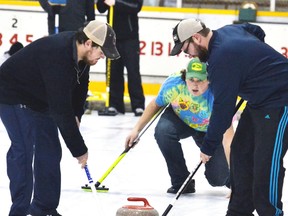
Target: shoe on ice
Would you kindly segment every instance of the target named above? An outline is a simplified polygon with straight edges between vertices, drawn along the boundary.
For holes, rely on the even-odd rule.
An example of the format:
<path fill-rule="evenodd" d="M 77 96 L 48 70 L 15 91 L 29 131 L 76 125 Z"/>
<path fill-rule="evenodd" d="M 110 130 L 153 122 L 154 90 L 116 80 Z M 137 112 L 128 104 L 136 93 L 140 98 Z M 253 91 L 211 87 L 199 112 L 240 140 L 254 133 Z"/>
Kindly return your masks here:
<path fill-rule="evenodd" d="M 53 210 L 48 212 L 38 213 L 40 212 L 35 212 L 30 210 L 28 215 L 26 216 L 63 216 L 56 211 L 58 210 Z"/>
<path fill-rule="evenodd" d="M 144 111 L 142 108 L 136 108 L 134 112 L 135 116 L 142 116 L 142 115 Z"/>
<path fill-rule="evenodd" d="M 109 107 L 108 110 L 109 113 L 113 113 L 118 114 L 118 112 L 116 108 L 114 107 Z"/>
<path fill-rule="evenodd" d="M 193 193 L 195 193 L 196 192 L 195 187 L 195 181 L 193 178 L 189 183 L 184 190 L 182 194 Z M 180 188 L 181 186 L 176 188 L 172 186 L 173 187 L 171 187 L 167 190 L 167 194 L 168 193 L 176 194 Z"/>
<path fill-rule="evenodd" d="M 26 216 L 63 216 L 58 213 L 55 214 L 43 214 L 39 215 L 35 214 L 29 214 Z"/>

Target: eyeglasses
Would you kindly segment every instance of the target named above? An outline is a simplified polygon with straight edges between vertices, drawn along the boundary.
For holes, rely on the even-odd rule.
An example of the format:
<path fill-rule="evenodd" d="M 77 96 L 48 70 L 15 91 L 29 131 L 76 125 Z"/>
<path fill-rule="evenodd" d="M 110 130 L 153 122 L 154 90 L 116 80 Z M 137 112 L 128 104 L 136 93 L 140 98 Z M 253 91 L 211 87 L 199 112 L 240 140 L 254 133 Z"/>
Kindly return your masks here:
<path fill-rule="evenodd" d="M 186 48 L 183 52 L 186 54 L 189 54 L 189 47 L 191 42 L 193 42 L 193 41 L 191 36 L 188 40 L 188 44 Z"/>

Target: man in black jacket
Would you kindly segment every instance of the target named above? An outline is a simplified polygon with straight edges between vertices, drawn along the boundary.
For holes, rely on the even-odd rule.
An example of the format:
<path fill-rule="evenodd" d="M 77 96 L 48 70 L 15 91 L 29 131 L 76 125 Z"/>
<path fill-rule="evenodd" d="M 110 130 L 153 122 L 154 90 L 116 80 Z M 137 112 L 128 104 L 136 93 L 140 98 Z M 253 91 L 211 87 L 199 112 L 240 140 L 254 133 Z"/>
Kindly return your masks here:
<path fill-rule="evenodd" d="M 4 62 L 0 69 L 0 116 L 11 140 L 11 146 L 7 154 L 7 170 L 10 181 L 10 190 L 13 203 L 11 207 L 9 215 L 23 216 L 28 213 L 32 215 L 59 215 L 56 209 L 59 203 L 61 183 L 60 163 L 61 159 L 61 146 L 58 135 L 58 128 L 71 154 L 78 160 L 83 169 L 88 159 L 88 150 L 80 133 L 79 127 L 88 88 L 89 76 L 89 66 L 94 65 L 102 58 L 107 57 L 113 59 L 119 58 L 119 54 L 116 48 L 116 40 L 114 31 L 108 24 L 97 21 L 91 21 L 85 28 L 76 32 L 65 32 L 42 38 L 28 45 Z M 31 203 L 32 190 L 34 193 Z"/>
<path fill-rule="evenodd" d="M 45 0 L 39 0 L 39 2 L 42 7 L 48 14 L 48 29 L 49 35 L 64 31 L 77 31 L 81 27 L 83 27 L 85 22 L 89 22 L 90 21 L 95 20 L 95 4 L 94 0 L 67 0 L 65 4 L 60 4 L 64 2 L 59 0 L 60 3 L 56 4 L 57 1 Z M 59 21 L 58 32 L 56 32 L 55 25 L 55 14 L 59 14 Z"/>
<path fill-rule="evenodd" d="M 107 65 L 107 70 L 111 68 L 110 93 L 109 104 L 110 106 L 109 111 L 116 111 L 125 114 L 124 98 L 123 100 L 124 92 L 124 66 L 127 70 L 128 88 L 132 110 L 136 116 L 142 115 L 145 105 L 145 99 L 143 91 L 140 72 L 139 59 L 140 50 L 139 45 L 139 35 L 138 16 L 143 4 L 143 0 L 104 0 L 97 0 L 97 8 L 100 13 L 105 13 L 108 9 L 108 19 L 111 12 L 110 8 L 113 7 L 113 14 L 111 14 L 113 18 L 113 23 L 110 23 L 115 31 L 117 38 L 117 48 L 121 56 L 121 58 L 115 61 L 111 62 L 111 66 Z"/>

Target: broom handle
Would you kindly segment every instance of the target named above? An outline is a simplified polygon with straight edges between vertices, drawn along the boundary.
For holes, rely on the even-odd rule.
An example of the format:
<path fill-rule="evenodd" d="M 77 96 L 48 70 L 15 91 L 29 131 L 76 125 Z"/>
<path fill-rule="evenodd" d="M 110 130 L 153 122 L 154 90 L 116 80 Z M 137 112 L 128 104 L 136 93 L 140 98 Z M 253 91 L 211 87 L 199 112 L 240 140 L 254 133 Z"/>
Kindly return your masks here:
<path fill-rule="evenodd" d="M 150 122 L 141 132 L 137 138 L 133 143 L 132 146 L 127 147 L 113 163 L 102 176 L 95 184 L 95 187 L 99 187 L 100 185 L 103 181 L 110 173 L 115 167 L 123 158 L 135 144 L 139 141 L 142 136 L 147 130 L 161 114 L 169 105 L 169 104 L 166 106 L 161 108 L 158 112 L 153 118 Z"/>
<path fill-rule="evenodd" d="M 106 73 L 107 71 L 106 78 L 106 96 L 105 107 L 107 107 L 107 109 L 110 105 L 109 103 L 110 91 L 110 87 L 111 71 L 111 60 L 109 57 L 107 60 L 107 69 Z M 112 28 L 113 27 L 113 23 L 114 7 L 112 6 L 110 6 L 109 17 L 109 24 Z"/>

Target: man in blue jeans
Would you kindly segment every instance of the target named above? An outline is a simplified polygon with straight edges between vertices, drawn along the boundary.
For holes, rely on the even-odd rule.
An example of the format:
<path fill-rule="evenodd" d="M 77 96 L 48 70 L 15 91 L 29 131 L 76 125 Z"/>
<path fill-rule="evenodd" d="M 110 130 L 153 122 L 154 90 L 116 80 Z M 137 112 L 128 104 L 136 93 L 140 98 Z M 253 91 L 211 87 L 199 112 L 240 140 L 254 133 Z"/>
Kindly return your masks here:
<path fill-rule="evenodd" d="M 211 91 L 208 87 L 209 83 L 207 79 L 206 65 L 197 58 L 193 58 L 189 63 L 186 70 L 170 75 L 162 85 L 157 97 L 152 100 L 146 108 L 143 114 L 129 135 L 126 140 L 126 147 L 131 146 L 133 142 L 138 136 L 140 132 L 145 126 L 162 107 L 168 106 L 159 120 L 155 130 L 155 137 L 161 151 L 166 161 L 172 185 L 167 191 L 167 193 L 176 193 L 188 176 L 189 172 L 186 165 L 181 145 L 180 140 L 185 138 L 192 137 L 199 149 L 201 146 L 208 127 L 214 99 Z M 225 148 L 225 152 L 222 145 L 219 145 L 213 158 L 205 165 L 205 175 L 210 185 L 215 186 L 230 186 L 229 175 L 229 169 L 227 160 L 224 153 L 227 152 L 227 159 L 229 155 L 230 144 L 234 133 L 231 125 L 224 136 L 223 144 Z M 195 181 L 193 180 L 182 193 L 195 193 Z"/>
<path fill-rule="evenodd" d="M 7 171 L 10 182 L 10 189 L 12 205 L 8 216 L 25 216 L 29 214 L 33 216 L 59 216 L 57 209 L 60 200 L 61 180 L 60 164 L 62 153 L 61 146 L 58 135 L 58 128 L 73 157 L 75 157 L 83 169 L 88 159 L 88 149 L 79 130 L 79 125 L 84 112 L 83 108 L 87 93 L 89 80 L 89 66 L 94 65 L 102 58 L 107 57 L 112 59 L 120 57 L 115 45 L 116 38 L 114 31 L 108 24 L 94 20 L 77 32 L 64 32 L 39 39 L 26 46 L 3 63 L 0 68 L 0 116 L 11 141 L 11 145 L 7 154 Z"/>

